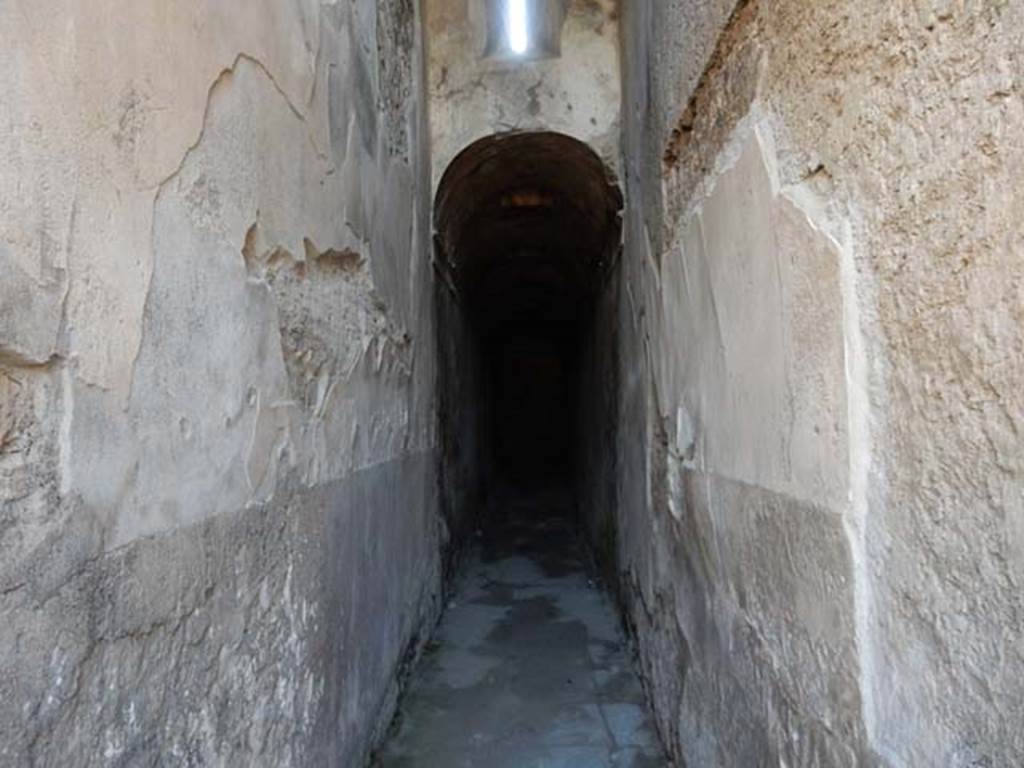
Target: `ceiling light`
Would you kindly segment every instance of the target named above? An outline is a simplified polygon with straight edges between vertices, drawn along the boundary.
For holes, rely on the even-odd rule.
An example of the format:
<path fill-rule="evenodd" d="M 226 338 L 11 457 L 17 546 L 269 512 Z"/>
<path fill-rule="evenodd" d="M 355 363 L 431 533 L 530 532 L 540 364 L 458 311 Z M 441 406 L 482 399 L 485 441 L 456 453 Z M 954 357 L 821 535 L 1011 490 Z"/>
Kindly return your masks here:
<path fill-rule="evenodd" d="M 484 58 L 511 61 L 527 61 L 559 57 L 561 52 L 561 33 L 566 13 L 566 0 L 485 0 L 487 16 L 487 43 Z"/>

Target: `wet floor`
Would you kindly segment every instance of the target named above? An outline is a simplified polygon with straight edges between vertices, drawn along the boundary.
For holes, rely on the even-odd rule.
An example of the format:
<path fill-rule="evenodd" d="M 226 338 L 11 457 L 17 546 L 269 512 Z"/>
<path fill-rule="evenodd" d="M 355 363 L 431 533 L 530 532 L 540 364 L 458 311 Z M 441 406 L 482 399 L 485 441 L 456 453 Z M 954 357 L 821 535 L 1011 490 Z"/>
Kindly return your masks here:
<path fill-rule="evenodd" d="M 539 497 L 505 505 L 503 519 L 518 521 L 500 528 L 489 525 L 457 584 L 439 630 L 413 678 L 391 738 L 379 758 L 378 768 L 650 768 L 666 766 L 616 611 L 606 595 L 592 580 L 573 530 L 556 499 Z"/>

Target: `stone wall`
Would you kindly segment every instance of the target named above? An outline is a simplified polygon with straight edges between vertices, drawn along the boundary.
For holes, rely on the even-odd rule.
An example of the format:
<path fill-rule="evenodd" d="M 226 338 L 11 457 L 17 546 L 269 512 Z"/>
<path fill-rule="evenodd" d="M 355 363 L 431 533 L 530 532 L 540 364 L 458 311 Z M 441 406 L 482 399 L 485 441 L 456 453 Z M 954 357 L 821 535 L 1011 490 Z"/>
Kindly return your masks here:
<path fill-rule="evenodd" d="M 1024 270 L 1020 196 L 1024 6 L 1018 3 L 748 1 L 739 3 L 635 3 L 623 7 L 624 137 L 628 210 L 622 287 L 618 553 L 626 597 L 663 735 L 677 760 L 692 765 L 793 765 L 992 766 L 1024 763 L 1024 441 Z"/>
<path fill-rule="evenodd" d="M 108 0 L 16 2 L 0 6 L 0 274 L 0 763 L 7 765 L 179 764 L 358 765 L 391 715 L 401 664 L 419 646 L 437 613 L 440 585 L 434 414 L 435 362 L 429 240 L 429 168 L 418 12 L 414 1 L 113 3 Z"/>
<path fill-rule="evenodd" d="M 440 277 L 436 282 L 435 308 L 437 313 L 438 397 L 438 440 L 441 457 L 439 464 L 439 489 L 445 527 L 443 544 L 446 576 L 454 572 L 480 521 L 485 504 L 491 469 L 488 415 L 486 407 L 489 387 L 480 344 L 459 299 L 456 286 Z"/>
<path fill-rule="evenodd" d="M 620 134 L 619 119 L 620 90 L 618 0 L 567 0 L 568 10 L 562 37 L 562 54 L 559 58 L 528 62 L 482 60 L 486 39 L 485 3 L 474 0 L 425 0 L 426 27 L 429 44 L 429 85 L 434 188 L 455 156 L 476 140 L 505 131 L 552 131 L 566 134 L 590 145 L 610 166 L 617 167 Z"/>

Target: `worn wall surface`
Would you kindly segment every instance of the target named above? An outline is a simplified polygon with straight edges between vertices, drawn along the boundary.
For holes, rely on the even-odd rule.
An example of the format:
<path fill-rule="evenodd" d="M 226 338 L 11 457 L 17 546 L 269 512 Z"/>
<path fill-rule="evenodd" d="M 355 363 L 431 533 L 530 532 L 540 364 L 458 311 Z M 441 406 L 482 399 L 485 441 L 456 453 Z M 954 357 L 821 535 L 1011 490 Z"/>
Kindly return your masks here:
<path fill-rule="evenodd" d="M 436 614 L 440 581 L 433 422 L 434 344 L 429 242 L 429 167 L 418 11 L 413 1 L 116 3 L 49 0 L 0 5 L 0 572 L 0 763 L 5 765 L 176 764 L 357 765 L 391 712 L 398 670 Z"/>
<path fill-rule="evenodd" d="M 446 277 L 439 277 L 436 286 L 438 381 L 438 441 L 441 458 L 439 462 L 439 490 L 445 529 L 442 543 L 445 565 L 450 573 L 455 569 L 481 518 L 490 481 L 490 444 L 487 408 L 489 383 L 482 357 L 481 346 L 454 284 Z"/>
<path fill-rule="evenodd" d="M 616 168 L 619 155 L 620 72 L 617 0 L 567 0 L 568 10 L 562 36 L 562 55 L 558 58 L 529 62 L 483 60 L 487 27 L 484 3 L 476 0 L 425 0 L 426 30 L 428 36 L 430 113 L 434 186 L 457 154 L 475 141 L 495 133 L 510 131 L 555 131 L 569 135 L 590 145 L 610 165 Z"/>
<path fill-rule="evenodd" d="M 618 554 L 632 621 L 663 734 L 676 758 L 690 765 L 790 765 L 992 766 L 1024 764 L 1024 422 L 1024 237 L 1021 233 L 1024 102 L 1024 4 L 751 0 L 740 3 L 635 3 L 623 8 L 624 138 L 628 207 L 621 293 Z"/>

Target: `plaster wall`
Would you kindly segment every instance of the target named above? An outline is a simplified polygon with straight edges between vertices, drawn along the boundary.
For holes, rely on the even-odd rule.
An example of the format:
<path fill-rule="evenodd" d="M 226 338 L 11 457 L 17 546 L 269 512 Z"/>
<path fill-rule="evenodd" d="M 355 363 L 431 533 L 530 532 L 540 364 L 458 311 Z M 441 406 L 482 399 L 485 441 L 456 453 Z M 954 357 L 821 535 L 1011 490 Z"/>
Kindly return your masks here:
<path fill-rule="evenodd" d="M 1014 185 L 1024 166 L 1021 37 L 1023 7 L 1017 3 L 750 2 L 738 4 L 631 3 L 623 15 L 624 139 L 628 204 L 620 321 L 618 555 L 624 591 L 663 735 L 677 760 L 692 765 L 1012 765 L 1024 762 L 1024 610 L 1019 589 L 1024 567 L 1024 444 L 1020 439 L 1024 385 L 1021 199 Z"/>
<path fill-rule="evenodd" d="M 416 651 L 437 614 L 440 586 L 434 423 L 435 363 L 429 241 L 429 166 L 419 12 L 412 0 L 341 3 L 291 2 L 123 4 L 55 1 L 0 6 L 0 87 L 5 105 L 0 133 L 0 703 L 0 764 L 141 764 L 165 759 L 190 764 L 354 765 L 363 760 L 392 712 L 400 666 Z"/>
<path fill-rule="evenodd" d="M 433 177 L 435 188 L 453 158 L 477 139 L 507 131 L 556 131 L 588 143 L 612 168 L 618 168 L 619 148 L 620 73 L 619 69 L 618 0 L 567 0 L 567 14 L 562 37 L 562 57 L 532 62 L 510 62 L 482 60 L 486 39 L 485 3 L 474 0 L 424 0 L 429 47 L 429 84 Z"/>

